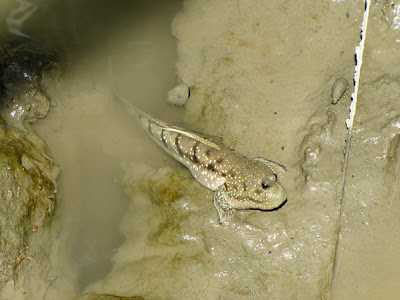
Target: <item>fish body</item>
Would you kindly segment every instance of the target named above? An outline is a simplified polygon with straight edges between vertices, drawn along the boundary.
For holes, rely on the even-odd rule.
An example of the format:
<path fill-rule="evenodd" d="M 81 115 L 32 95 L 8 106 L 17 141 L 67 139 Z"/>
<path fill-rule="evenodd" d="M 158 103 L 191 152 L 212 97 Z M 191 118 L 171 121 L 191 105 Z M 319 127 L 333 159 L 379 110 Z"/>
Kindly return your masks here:
<path fill-rule="evenodd" d="M 188 168 L 195 179 L 208 189 L 215 191 L 214 204 L 217 210 L 220 223 L 225 223 L 232 219 L 237 209 L 250 209 L 271 210 L 281 206 L 287 201 L 287 193 L 278 180 L 278 176 L 287 170 L 283 166 L 269 160 L 261 158 L 250 159 L 221 143 L 217 143 L 197 133 L 180 128 L 154 118 L 143 112 L 135 109 L 141 125 L 155 142 L 169 154 Z"/>

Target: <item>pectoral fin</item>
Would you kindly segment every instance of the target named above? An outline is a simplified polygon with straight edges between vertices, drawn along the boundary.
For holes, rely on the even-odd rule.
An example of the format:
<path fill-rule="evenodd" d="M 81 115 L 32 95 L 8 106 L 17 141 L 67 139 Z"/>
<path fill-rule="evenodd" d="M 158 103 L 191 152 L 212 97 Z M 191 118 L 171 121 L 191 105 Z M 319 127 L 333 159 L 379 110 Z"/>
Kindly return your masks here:
<path fill-rule="evenodd" d="M 214 195 L 214 204 L 217 210 L 219 218 L 219 222 L 220 224 L 227 223 L 232 219 L 236 211 L 236 209 L 229 205 L 228 201 L 229 197 L 227 194 L 223 185 L 221 185 L 216 191 Z"/>

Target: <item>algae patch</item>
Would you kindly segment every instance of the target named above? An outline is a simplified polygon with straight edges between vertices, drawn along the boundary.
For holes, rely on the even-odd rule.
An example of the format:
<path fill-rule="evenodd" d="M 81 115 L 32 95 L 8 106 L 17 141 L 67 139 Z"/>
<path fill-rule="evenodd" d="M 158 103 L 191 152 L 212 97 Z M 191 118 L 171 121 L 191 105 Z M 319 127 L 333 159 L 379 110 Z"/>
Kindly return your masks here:
<path fill-rule="evenodd" d="M 158 224 L 149 235 L 148 241 L 153 245 L 171 245 L 181 244 L 185 242 L 183 237 L 185 236 L 190 218 L 193 213 L 200 214 L 200 207 L 207 206 L 207 196 L 205 200 L 201 195 L 211 193 L 201 186 L 183 169 L 176 171 L 166 167 L 154 171 L 151 171 L 141 180 L 137 184 L 138 190 L 146 194 L 148 198 L 156 207 L 156 219 Z M 208 205 L 211 212 L 214 212 L 210 196 Z"/>
<path fill-rule="evenodd" d="M 50 250 L 49 238 L 50 234 L 50 225 L 57 205 L 57 185 L 56 181 L 59 173 L 59 168 L 47 154 L 47 145 L 37 134 L 32 131 L 29 124 L 47 115 L 50 106 L 49 89 L 50 82 L 58 78 L 59 72 L 51 72 L 56 69 L 55 56 L 40 49 L 34 49 L 23 42 L 18 48 L 14 41 L 5 44 L 8 49 L 7 56 L 0 57 L 0 216 L 0 292 L 3 297 L 9 299 L 33 298 L 37 299 L 42 297 L 46 292 L 50 281 L 50 264 L 49 260 Z"/>
<path fill-rule="evenodd" d="M 187 182 L 193 179 L 186 177 L 181 174 L 175 173 L 170 170 L 166 169 L 160 169 L 154 173 L 145 177 L 142 181 L 138 183 L 138 188 L 142 191 L 148 193 L 152 202 L 158 205 L 167 205 L 172 203 L 187 193 Z"/>

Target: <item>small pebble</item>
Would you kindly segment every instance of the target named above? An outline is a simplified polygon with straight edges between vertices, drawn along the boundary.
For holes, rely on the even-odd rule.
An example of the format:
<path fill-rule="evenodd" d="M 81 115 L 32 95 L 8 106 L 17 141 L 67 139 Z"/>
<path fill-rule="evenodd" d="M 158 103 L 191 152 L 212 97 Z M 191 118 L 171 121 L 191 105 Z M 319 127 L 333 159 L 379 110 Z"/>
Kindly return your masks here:
<path fill-rule="evenodd" d="M 167 98 L 167 102 L 174 105 L 183 106 L 186 102 L 188 99 L 190 95 L 190 91 L 189 87 L 184 84 L 180 84 L 169 91 L 168 94 Z"/>
<path fill-rule="evenodd" d="M 349 87 L 349 83 L 348 82 L 345 78 L 341 77 L 334 82 L 332 89 L 332 104 L 336 104 L 342 97 L 343 95 Z"/>

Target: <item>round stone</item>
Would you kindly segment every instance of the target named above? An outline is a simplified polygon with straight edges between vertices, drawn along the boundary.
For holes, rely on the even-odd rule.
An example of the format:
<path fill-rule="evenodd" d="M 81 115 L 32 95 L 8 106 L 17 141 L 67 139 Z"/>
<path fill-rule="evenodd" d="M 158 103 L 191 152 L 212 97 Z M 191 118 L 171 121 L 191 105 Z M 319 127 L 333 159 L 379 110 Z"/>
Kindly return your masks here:
<path fill-rule="evenodd" d="M 190 95 L 190 90 L 188 86 L 184 84 L 181 84 L 168 91 L 167 102 L 174 105 L 183 106 L 186 102 L 188 99 Z"/>

